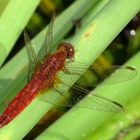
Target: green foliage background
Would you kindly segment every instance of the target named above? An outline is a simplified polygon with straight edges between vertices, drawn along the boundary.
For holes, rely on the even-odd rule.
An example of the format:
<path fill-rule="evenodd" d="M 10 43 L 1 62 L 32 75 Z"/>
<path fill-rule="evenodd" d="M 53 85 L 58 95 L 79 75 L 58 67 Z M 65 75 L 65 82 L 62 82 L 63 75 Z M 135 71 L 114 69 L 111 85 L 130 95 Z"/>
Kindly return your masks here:
<path fill-rule="evenodd" d="M 29 20 L 30 21 L 26 28 L 33 34 L 41 30 L 32 40 L 35 50 L 38 51 L 42 43 L 47 27 L 42 29 L 46 24 L 48 15 L 54 12 L 59 13 L 55 20 L 53 46 L 59 43 L 73 27 L 73 20 L 78 19 L 82 17 L 82 25 L 77 31 L 69 40 L 75 47 L 76 51 L 75 60 L 89 64 L 89 65 L 93 63 L 114 39 L 140 10 L 140 0 L 112 0 L 82 0 L 72 1 L 72 5 L 68 5 L 65 9 L 66 4 L 64 4 L 62 0 L 56 0 L 52 1 L 48 0 L 43 0 L 36 12 L 34 12 L 39 4 L 40 0 L 25 0 L 24 3 L 20 0 L 0 0 L 0 64 L 4 64 L 0 71 L 0 101 L 1 105 L 0 107 L 1 113 L 5 106 L 3 102 L 6 100 L 11 100 L 20 89 L 25 85 L 27 72 L 26 69 L 28 61 L 26 51 L 24 47 L 18 52 L 19 48 L 11 55 L 11 51 L 14 46 L 22 46 L 23 42 L 21 41 L 16 42 Z M 60 112 L 52 110 L 53 105 L 45 102 L 37 98 L 15 119 L 11 123 L 0 129 L 0 139 L 16 140 L 25 139 L 34 139 L 41 140 L 45 139 L 54 140 L 66 140 L 95 140 L 104 139 L 102 140 L 117 139 L 131 140 L 134 139 L 139 138 L 139 119 L 140 115 L 139 106 L 140 76 L 139 72 L 140 66 L 139 62 L 140 58 L 140 54 L 138 51 L 140 44 L 139 40 L 140 32 L 140 27 L 137 25 L 136 32 L 136 36 L 127 40 L 127 45 L 125 43 L 115 43 L 116 47 L 121 48 L 120 54 L 125 56 L 122 61 L 117 63 L 125 62 L 125 65 L 133 66 L 137 71 L 137 76 L 133 79 L 127 82 L 103 86 L 105 85 L 98 86 L 91 94 L 94 92 L 110 98 L 123 104 L 127 111 L 118 113 L 100 112 L 84 108 L 78 108 L 75 106 L 67 112 L 63 112 L 63 115 L 58 115 Z M 45 130 L 37 136 L 35 135 L 40 131 L 39 126 L 37 127 L 30 133 L 29 132 L 42 117 L 47 111 L 49 111 L 47 120 L 49 125 L 44 125 Z M 103 55 L 103 64 L 113 63 L 111 62 L 116 60 L 109 49 L 106 53 L 109 60 Z M 123 49 L 127 46 L 127 53 L 125 55 Z M 50 117 L 54 118 L 53 123 L 50 122 Z M 77 79 L 76 77 L 72 82 L 74 83 Z M 117 78 L 112 75 L 111 79 Z M 44 21 L 41 17 L 47 18 Z M 120 41 L 123 38 L 118 37 Z M 39 12 L 39 8 L 43 14 Z M 57 117 L 55 118 L 56 113 Z"/>

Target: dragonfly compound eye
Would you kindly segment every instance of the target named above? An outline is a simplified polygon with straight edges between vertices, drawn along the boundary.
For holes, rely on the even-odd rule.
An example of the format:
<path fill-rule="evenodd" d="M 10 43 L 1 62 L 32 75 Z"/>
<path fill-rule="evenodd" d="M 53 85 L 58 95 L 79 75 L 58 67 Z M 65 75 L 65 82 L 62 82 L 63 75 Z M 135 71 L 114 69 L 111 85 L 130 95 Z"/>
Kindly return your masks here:
<path fill-rule="evenodd" d="M 70 59 L 74 57 L 75 51 L 72 44 L 63 42 L 61 42 L 58 47 L 57 49 L 60 50 L 66 51 L 67 55 L 67 58 Z"/>

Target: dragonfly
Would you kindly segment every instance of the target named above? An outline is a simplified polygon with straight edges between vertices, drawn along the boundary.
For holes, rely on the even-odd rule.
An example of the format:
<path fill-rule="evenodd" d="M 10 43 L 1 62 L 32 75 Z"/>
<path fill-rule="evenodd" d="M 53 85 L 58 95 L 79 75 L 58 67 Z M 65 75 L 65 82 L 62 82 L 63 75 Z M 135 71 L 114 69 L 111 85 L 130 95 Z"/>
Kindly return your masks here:
<path fill-rule="evenodd" d="M 27 50 L 28 59 L 29 59 L 28 73 L 27 77 L 28 81 L 26 85 L 21 89 L 11 101 L 0 117 L 0 128 L 1 128 L 12 121 L 15 118 L 30 104 L 35 97 L 39 95 L 43 91 L 48 92 L 46 91 L 52 90 L 54 94 L 46 94 L 51 96 L 48 96 L 44 100 L 50 103 L 65 106 L 72 106 L 78 102 L 80 102 L 78 107 L 83 107 L 101 111 L 121 111 L 125 108 L 121 104 L 111 99 L 95 94 L 90 95 L 83 99 L 82 98 L 90 92 L 86 89 L 80 86 L 75 84 L 72 88 L 78 90 L 78 95 L 71 96 L 71 99 L 67 102 L 56 101 L 56 96 L 66 99 L 64 95 L 67 89 L 71 87 L 71 83 L 70 82 L 71 76 L 78 76 L 82 74 L 84 70 L 88 65 L 81 62 L 75 62 L 73 66 L 73 64 L 75 55 L 75 51 L 74 47 L 71 43 L 65 42 L 60 42 L 57 48 L 53 53 L 51 45 L 53 38 L 53 31 L 54 17 L 53 17 L 49 26 L 43 43 L 37 55 L 36 54 L 33 48 L 29 37 L 26 31 L 24 31 L 24 37 Z M 136 71 L 133 67 L 125 66 L 123 67 L 113 65 L 109 67 L 103 66 L 96 66 L 91 69 L 98 70 L 104 69 L 108 72 L 121 70 L 125 75 L 121 77 L 115 81 L 109 81 L 104 83 L 108 84 L 125 81 L 131 79 L 136 75 Z M 63 73 L 69 77 L 67 80 L 63 80 L 60 73 Z M 103 80 L 107 77 L 106 76 L 100 78 Z M 60 85 L 62 85 L 60 89 Z"/>

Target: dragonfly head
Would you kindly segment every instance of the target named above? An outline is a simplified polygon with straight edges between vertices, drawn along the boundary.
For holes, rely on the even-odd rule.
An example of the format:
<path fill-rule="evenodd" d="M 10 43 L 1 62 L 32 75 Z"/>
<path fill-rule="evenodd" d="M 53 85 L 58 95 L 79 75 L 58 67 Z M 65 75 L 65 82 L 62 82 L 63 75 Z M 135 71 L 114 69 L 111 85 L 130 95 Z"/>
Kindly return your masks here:
<path fill-rule="evenodd" d="M 73 45 L 69 43 L 63 42 L 61 42 L 57 48 L 57 50 L 64 51 L 67 53 L 67 59 L 70 59 L 74 57 L 75 51 Z"/>

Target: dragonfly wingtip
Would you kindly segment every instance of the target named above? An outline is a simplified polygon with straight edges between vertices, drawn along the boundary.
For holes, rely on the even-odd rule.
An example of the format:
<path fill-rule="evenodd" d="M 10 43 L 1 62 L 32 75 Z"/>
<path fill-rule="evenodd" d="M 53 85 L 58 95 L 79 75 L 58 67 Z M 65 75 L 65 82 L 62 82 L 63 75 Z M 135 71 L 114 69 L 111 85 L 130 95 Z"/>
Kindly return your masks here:
<path fill-rule="evenodd" d="M 130 66 L 126 66 L 127 69 L 132 71 L 136 71 L 136 69 L 135 68 Z"/>

